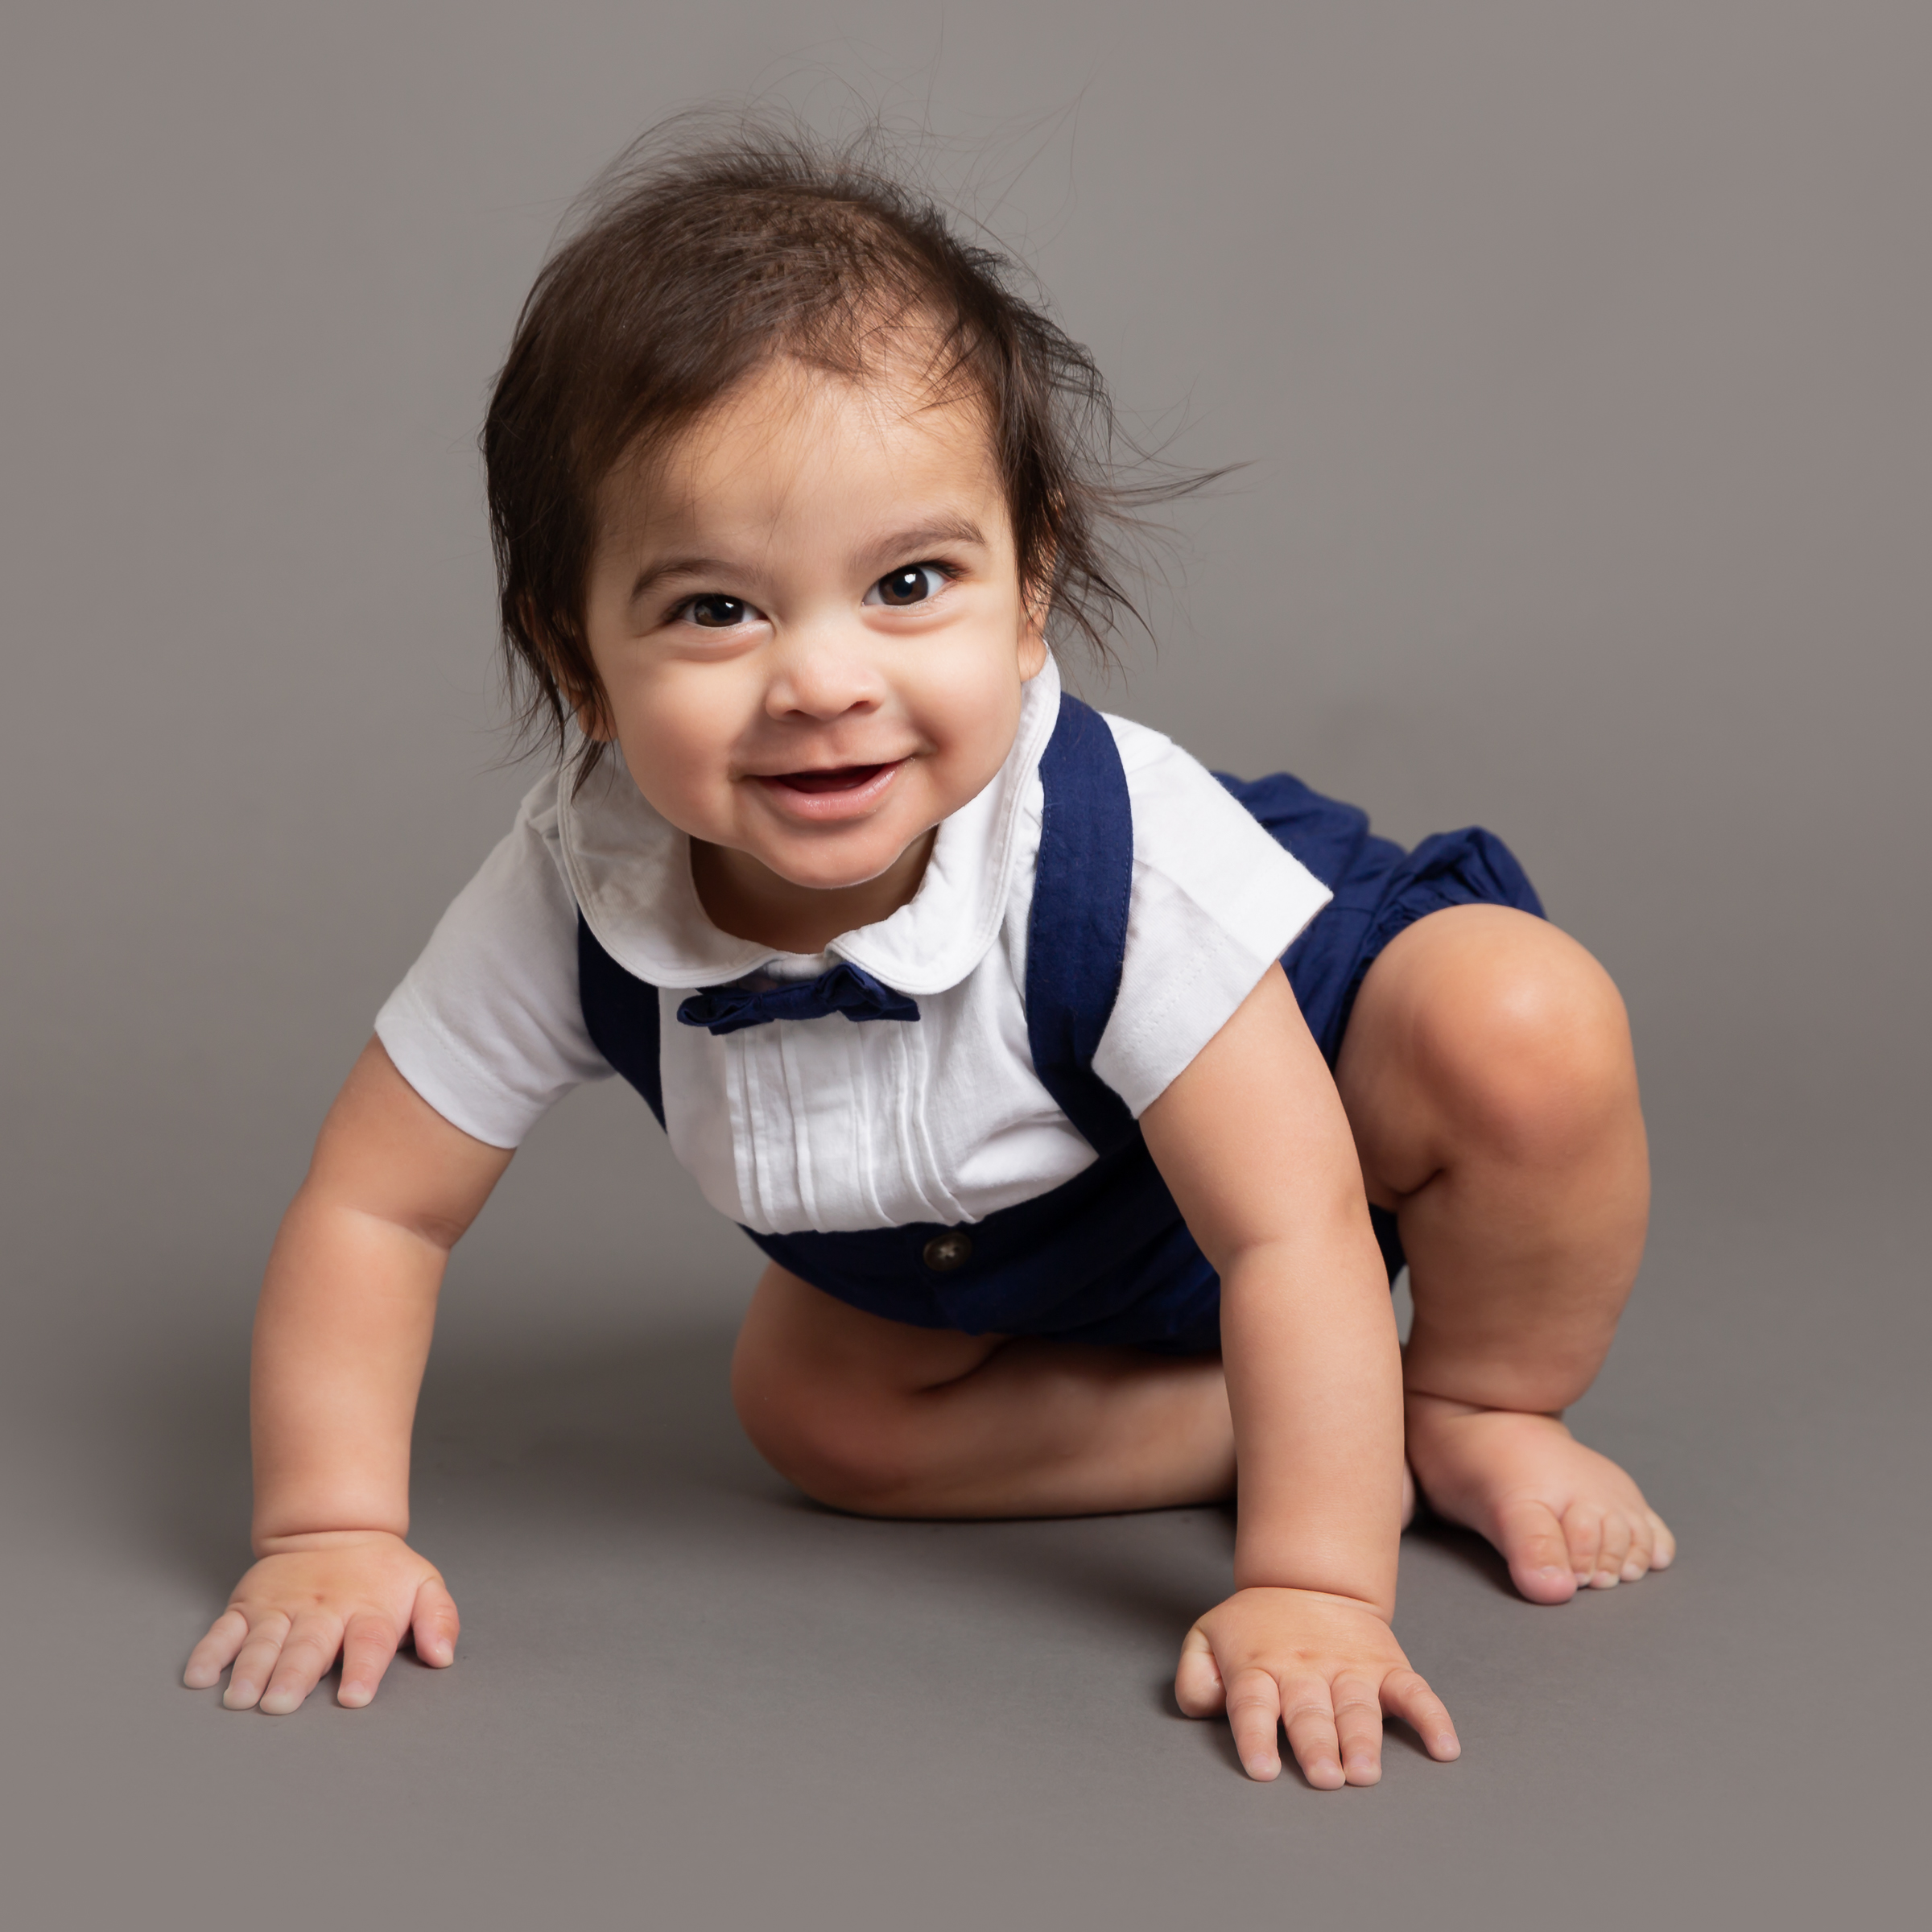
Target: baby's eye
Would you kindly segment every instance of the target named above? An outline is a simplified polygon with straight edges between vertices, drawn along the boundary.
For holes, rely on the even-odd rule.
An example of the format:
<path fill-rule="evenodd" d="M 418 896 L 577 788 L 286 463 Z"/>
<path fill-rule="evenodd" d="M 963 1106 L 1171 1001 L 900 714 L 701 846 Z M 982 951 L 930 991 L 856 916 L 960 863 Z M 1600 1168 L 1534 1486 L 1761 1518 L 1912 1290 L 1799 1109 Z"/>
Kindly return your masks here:
<path fill-rule="evenodd" d="M 894 608 L 904 608 L 931 598 L 950 580 L 950 572 L 936 563 L 923 563 L 902 568 L 885 576 L 873 585 L 864 600 L 866 604 Z"/>
<path fill-rule="evenodd" d="M 681 613 L 687 621 L 702 628 L 724 628 L 739 625 L 747 622 L 752 615 L 751 607 L 741 600 L 719 593 L 708 593 L 690 600 Z"/>

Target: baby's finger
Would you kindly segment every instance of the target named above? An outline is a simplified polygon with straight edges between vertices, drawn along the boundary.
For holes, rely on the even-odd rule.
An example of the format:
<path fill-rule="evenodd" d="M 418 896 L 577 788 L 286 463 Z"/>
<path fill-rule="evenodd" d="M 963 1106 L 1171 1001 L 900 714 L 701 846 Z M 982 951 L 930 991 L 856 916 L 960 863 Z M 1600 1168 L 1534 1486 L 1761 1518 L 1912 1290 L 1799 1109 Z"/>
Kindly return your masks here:
<path fill-rule="evenodd" d="M 1237 1752 L 1249 1775 L 1260 1781 L 1269 1781 L 1279 1775 L 1280 1764 L 1276 1735 L 1282 1711 L 1278 1685 L 1265 1671 L 1253 1668 L 1237 1672 L 1226 1686 L 1226 1707 Z"/>
<path fill-rule="evenodd" d="M 228 1688 L 223 1696 L 224 1707 L 233 1711 L 252 1708 L 259 1700 L 274 1670 L 291 1622 L 284 1612 L 266 1613 L 250 1626 L 248 1637 L 234 1661 Z"/>
<path fill-rule="evenodd" d="M 1404 1720 L 1414 1731 L 1431 1757 L 1443 1762 L 1460 1757 L 1460 1743 L 1446 1707 L 1423 1678 L 1413 1670 L 1396 1670 L 1383 1680 L 1379 1699 L 1385 1713 Z"/>
<path fill-rule="evenodd" d="M 337 1617 L 318 1614 L 305 1616 L 297 1622 L 283 1645 L 268 1686 L 259 1700 L 259 1708 L 266 1715 L 287 1715 L 298 1708 L 334 1661 L 341 1644 L 343 1624 Z"/>
<path fill-rule="evenodd" d="M 336 1701 L 342 1707 L 356 1709 L 366 1706 L 372 1699 L 395 1653 L 400 1637 L 388 1619 L 365 1612 L 350 1619 L 341 1641 L 342 1670 Z"/>
<path fill-rule="evenodd" d="M 1174 1681 L 1174 1695 L 1178 1706 L 1185 1715 L 1200 1719 L 1219 1712 L 1225 1707 L 1225 1690 L 1220 1673 L 1206 1634 L 1197 1627 L 1190 1630 L 1183 1643 Z"/>
<path fill-rule="evenodd" d="M 212 1687 L 239 1652 L 248 1635 L 248 1621 L 240 1611 L 231 1608 L 219 1617 L 196 1645 L 185 1667 L 183 1681 L 188 1686 L 200 1689 Z"/>
<path fill-rule="evenodd" d="M 1311 1785 L 1319 1789 L 1337 1789 L 1346 1781 L 1342 1766 L 1336 1726 L 1328 1685 L 1319 1678 L 1294 1680 L 1283 1686 L 1282 1720 L 1294 1757 Z"/>
<path fill-rule="evenodd" d="M 454 1662 L 456 1641 L 460 1633 L 460 1618 L 454 1600 L 440 1579 L 427 1579 L 418 1591 L 413 1611 L 412 1629 L 415 1647 L 419 1660 L 432 1666 L 442 1669 Z"/>
<path fill-rule="evenodd" d="M 1364 1786 L 1379 1781 L 1381 1772 L 1382 1710 L 1377 1686 L 1366 1677 L 1344 1676 L 1336 1678 L 1331 1691 L 1340 1765 L 1347 1783 Z"/>

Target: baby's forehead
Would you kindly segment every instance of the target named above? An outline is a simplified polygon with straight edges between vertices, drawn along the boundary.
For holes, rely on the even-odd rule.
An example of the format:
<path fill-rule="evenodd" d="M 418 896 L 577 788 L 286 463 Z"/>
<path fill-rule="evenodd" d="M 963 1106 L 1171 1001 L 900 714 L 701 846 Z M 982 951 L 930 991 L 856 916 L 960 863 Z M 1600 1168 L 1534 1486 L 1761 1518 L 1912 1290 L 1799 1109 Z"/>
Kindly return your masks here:
<path fill-rule="evenodd" d="M 931 358 L 901 352 L 880 353 L 857 371 L 820 366 L 790 356 L 774 357 L 730 389 L 666 444 L 667 466 L 696 469 L 757 451 L 766 457 L 800 454 L 815 448 L 873 446 L 910 460 L 972 471 L 976 478 L 997 479 L 990 417 L 985 396 L 956 373 L 933 366 Z"/>
<path fill-rule="evenodd" d="M 602 495 L 605 526 L 626 525 L 636 534 L 691 535 L 696 527 L 720 523 L 864 522 L 919 509 L 985 526 L 989 540 L 1007 520 L 1004 493 L 985 403 L 968 384 L 935 378 L 928 369 L 905 358 L 855 376 L 786 357 L 766 364 L 677 432 L 613 470 Z"/>

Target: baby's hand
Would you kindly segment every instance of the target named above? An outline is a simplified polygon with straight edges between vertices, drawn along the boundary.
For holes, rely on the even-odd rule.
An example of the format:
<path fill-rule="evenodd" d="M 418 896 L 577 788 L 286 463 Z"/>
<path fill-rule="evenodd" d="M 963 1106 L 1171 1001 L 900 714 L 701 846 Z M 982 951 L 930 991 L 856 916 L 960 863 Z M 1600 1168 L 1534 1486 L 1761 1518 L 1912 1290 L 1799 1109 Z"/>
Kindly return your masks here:
<path fill-rule="evenodd" d="M 381 1531 L 336 1531 L 283 1538 L 241 1579 L 228 1608 L 194 1649 L 183 1679 L 190 1688 L 212 1688 L 232 1660 L 234 1667 L 223 1704 L 237 1711 L 256 1705 L 270 1715 L 295 1711 L 341 1653 L 344 1666 L 336 1701 L 346 1707 L 368 1704 L 404 1637 L 413 1632 L 417 1657 L 439 1668 L 452 1663 L 460 1624 L 456 1608 L 438 1571 L 398 1537 Z"/>
<path fill-rule="evenodd" d="M 1446 1708 L 1408 1661 L 1386 1623 L 1370 1606 L 1353 1599 L 1289 1587 L 1249 1587 L 1239 1591 L 1199 1619 L 1184 1641 L 1174 1689 L 1183 1713 L 1200 1718 L 1226 1710 L 1241 1761 L 1252 1778 L 1272 1781 L 1280 1771 L 1276 1726 L 1285 1724 L 1291 1748 L 1310 1784 L 1325 1790 L 1379 1781 L 1383 1713 L 1400 1716 L 1411 1724 L 1433 1757 L 1447 1761 L 1459 1756 L 1459 1744 Z"/>

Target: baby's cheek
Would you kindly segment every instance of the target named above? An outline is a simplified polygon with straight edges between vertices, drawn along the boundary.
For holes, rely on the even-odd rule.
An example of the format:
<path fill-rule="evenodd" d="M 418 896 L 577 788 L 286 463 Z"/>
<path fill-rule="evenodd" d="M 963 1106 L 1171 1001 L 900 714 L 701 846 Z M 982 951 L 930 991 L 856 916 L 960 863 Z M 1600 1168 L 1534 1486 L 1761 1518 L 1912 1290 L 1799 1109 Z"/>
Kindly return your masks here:
<path fill-rule="evenodd" d="M 997 774 L 1012 753 L 1018 734 L 1020 708 L 1015 704 L 993 706 L 962 742 L 956 761 L 962 803 L 976 794 Z"/>
<path fill-rule="evenodd" d="M 933 731 L 960 768 L 991 775 L 1005 762 L 1016 740 L 1027 688 L 1009 655 L 983 647 L 956 667 L 947 691 L 936 694 L 928 712 Z"/>
<path fill-rule="evenodd" d="M 646 801 L 674 827 L 695 836 L 716 838 L 724 828 L 720 819 L 729 813 L 729 763 L 721 754 L 710 753 L 702 743 L 693 744 L 661 729 L 618 734 L 627 770 Z"/>

